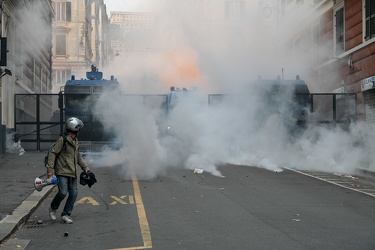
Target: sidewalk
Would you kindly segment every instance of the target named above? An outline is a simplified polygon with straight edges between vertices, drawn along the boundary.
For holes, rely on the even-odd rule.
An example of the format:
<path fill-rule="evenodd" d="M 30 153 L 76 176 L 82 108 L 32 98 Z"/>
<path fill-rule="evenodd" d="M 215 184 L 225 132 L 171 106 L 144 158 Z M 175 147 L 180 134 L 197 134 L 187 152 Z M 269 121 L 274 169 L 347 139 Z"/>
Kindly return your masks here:
<path fill-rule="evenodd" d="M 14 231 L 23 226 L 29 217 L 35 210 L 45 196 L 47 196 L 53 187 L 54 186 L 46 186 L 40 193 L 34 189 L 34 179 L 45 173 L 45 167 L 43 166 L 43 162 L 46 152 L 36 151 L 27 151 L 22 155 L 10 153 L 0 156 L 0 243 L 7 239 Z"/>

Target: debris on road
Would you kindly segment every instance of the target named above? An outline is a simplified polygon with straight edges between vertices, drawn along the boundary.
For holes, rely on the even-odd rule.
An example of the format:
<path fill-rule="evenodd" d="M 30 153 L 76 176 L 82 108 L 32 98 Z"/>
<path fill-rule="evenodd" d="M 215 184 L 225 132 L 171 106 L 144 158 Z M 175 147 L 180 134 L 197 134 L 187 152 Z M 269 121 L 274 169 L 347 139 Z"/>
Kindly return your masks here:
<path fill-rule="evenodd" d="M 355 180 L 359 180 L 359 178 L 357 177 L 355 177 L 351 175 L 345 175 L 345 177 L 351 179 Z M 342 174 L 335 173 L 333 174 L 340 177 L 344 176 Z"/>
<path fill-rule="evenodd" d="M 354 180 L 358 180 L 360 178 L 352 176 L 351 175 L 347 175 L 344 177 L 349 178 Z"/>
<path fill-rule="evenodd" d="M 195 174 L 202 174 L 203 173 L 203 169 L 199 169 L 197 167 L 194 171 Z"/>

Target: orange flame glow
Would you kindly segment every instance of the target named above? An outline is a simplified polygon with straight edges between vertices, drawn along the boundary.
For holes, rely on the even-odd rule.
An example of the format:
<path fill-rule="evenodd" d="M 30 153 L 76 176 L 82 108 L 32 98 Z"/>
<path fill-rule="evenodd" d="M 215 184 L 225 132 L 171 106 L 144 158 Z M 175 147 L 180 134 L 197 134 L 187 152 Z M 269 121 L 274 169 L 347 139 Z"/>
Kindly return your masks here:
<path fill-rule="evenodd" d="M 203 84 L 203 80 L 201 72 L 198 65 L 198 57 L 195 51 L 188 49 L 181 50 L 174 50 L 163 53 L 163 61 L 162 70 L 158 73 L 160 73 L 160 77 L 166 86 L 171 87 L 171 86 L 180 87 L 185 87 L 189 88 L 193 85 Z"/>

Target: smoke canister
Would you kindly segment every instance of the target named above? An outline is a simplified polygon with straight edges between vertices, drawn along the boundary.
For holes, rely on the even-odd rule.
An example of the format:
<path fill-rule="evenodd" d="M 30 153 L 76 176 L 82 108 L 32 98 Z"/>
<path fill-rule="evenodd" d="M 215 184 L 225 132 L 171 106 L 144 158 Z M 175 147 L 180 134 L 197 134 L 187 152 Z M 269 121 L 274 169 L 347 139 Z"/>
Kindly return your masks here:
<path fill-rule="evenodd" d="M 197 167 L 194 171 L 195 174 L 202 174 L 203 173 L 203 169 L 199 169 Z"/>

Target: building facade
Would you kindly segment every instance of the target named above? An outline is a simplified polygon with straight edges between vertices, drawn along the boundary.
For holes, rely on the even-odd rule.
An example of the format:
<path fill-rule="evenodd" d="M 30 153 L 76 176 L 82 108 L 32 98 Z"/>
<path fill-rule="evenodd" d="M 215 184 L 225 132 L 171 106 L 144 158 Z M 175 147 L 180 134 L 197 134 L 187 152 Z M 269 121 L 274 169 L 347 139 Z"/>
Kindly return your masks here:
<path fill-rule="evenodd" d="M 370 0 L 313 0 L 309 1 L 290 1 L 287 10 L 296 12 L 296 8 L 308 7 L 317 15 L 306 24 L 302 30 L 298 30 L 290 41 L 295 50 L 298 50 L 299 39 L 303 37 L 308 45 L 310 69 L 309 81 L 319 85 L 318 90 L 325 92 L 348 93 L 353 93 L 357 94 L 359 119 L 370 125 L 375 125 L 375 38 L 375 2 Z"/>
<path fill-rule="evenodd" d="M 212 1 L 208 0 L 198 1 L 192 0 L 184 2 L 188 16 L 194 16 L 197 25 L 201 25 L 203 30 L 207 33 L 212 29 L 222 29 L 229 23 L 251 24 L 252 21 L 259 23 L 259 31 L 249 35 L 251 41 L 259 38 L 259 33 L 266 34 L 269 26 L 269 32 L 273 38 L 275 46 L 275 55 L 281 55 L 279 59 L 285 62 L 289 60 L 295 62 L 286 65 L 297 65 L 303 74 L 303 78 L 314 93 L 356 93 L 358 103 L 357 108 L 358 118 L 370 125 L 375 125 L 375 1 L 371 0 L 259 0 L 255 1 L 241 0 L 222 0 Z"/>
<path fill-rule="evenodd" d="M 155 25 L 156 19 L 155 15 L 150 13 L 144 12 L 129 12 L 118 11 L 114 12 L 111 12 L 109 21 L 112 26 L 112 33 L 111 48 L 115 56 L 126 57 L 136 56 L 137 54 L 147 52 L 153 45 L 147 38 L 147 36 Z"/>
<path fill-rule="evenodd" d="M 104 67 L 109 61 L 110 51 L 108 40 L 108 16 L 106 12 L 106 7 L 103 0 L 73 0 L 69 1 L 63 0 L 53 0 L 52 4 L 55 11 L 55 17 L 53 21 L 53 92 L 58 93 L 60 89 L 71 76 L 84 77 L 85 72 L 89 70 L 91 65 L 95 64 L 99 67 Z"/>
<path fill-rule="evenodd" d="M 6 1 L 1 1 L 1 24 L 0 35 L 7 40 L 5 53 L 7 58 L 6 64 L 1 66 L 1 87 L 0 112 L 1 122 L 3 130 L 10 130 L 14 129 L 15 119 L 15 111 L 18 117 L 28 117 L 34 119 L 30 114 L 34 113 L 31 108 L 35 105 L 32 99 L 27 99 L 21 100 L 15 103 L 14 98 L 14 94 L 20 93 L 31 94 L 50 93 L 51 88 L 52 70 L 52 24 L 53 9 L 50 1 L 46 0 L 40 1 Z M 46 110 L 50 108 L 51 104 L 51 99 L 45 98 L 41 104 L 41 108 Z M 1 142 L 5 141 L 3 134 L 1 134 Z"/>
<path fill-rule="evenodd" d="M 68 78 L 73 74 L 79 76 L 88 70 L 92 64 L 97 64 L 100 68 L 109 62 L 108 52 L 110 49 L 107 37 L 108 18 L 103 0 L 78 0 L 70 1 L 62 0 L 58 1 L 44 0 L 39 1 L 23 0 L 3 0 L 0 7 L 1 23 L 0 35 L 3 48 L 0 59 L 6 54 L 6 63 L 1 60 L 0 73 L 0 117 L 1 121 L 0 154 L 5 152 L 6 135 L 16 128 L 16 121 L 26 121 L 35 122 L 37 118 L 36 112 L 40 112 L 40 119 L 49 120 L 57 106 L 56 99 L 49 94 L 58 92 Z M 15 99 L 15 94 L 32 94 L 26 98 Z M 34 131 L 35 128 L 24 126 L 21 132 Z M 34 94 L 42 94 L 38 100 Z"/>

